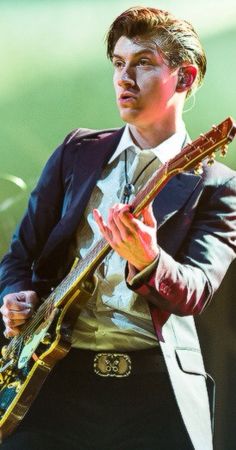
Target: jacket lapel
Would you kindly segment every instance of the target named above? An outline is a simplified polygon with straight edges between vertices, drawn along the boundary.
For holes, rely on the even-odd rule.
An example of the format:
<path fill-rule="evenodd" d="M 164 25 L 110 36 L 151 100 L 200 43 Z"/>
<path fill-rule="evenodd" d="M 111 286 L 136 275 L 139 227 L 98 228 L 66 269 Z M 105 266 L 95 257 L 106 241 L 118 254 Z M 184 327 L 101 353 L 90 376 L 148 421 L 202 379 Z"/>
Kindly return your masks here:
<path fill-rule="evenodd" d="M 71 199 L 71 203 L 69 203 L 65 214 L 61 221 L 61 226 L 67 225 L 68 229 L 68 235 L 75 231 L 82 214 L 88 202 L 95 185 L 97 181 L 100 177 L 103 169 L 113 153 L 115 151 L 119 141 L 123 132 L 122 128 L 111 135 L 98 141 L 98 140 L 87 138 L 77 144 L 77 145 L 84 148 L 79 149 L 74 163 Z"/>
<path fill-rule="evenodd" d="M 190 172 L 181 173 L 171 178 L 168 182 L 160 192 L 155 199 L 153 203 L 153 208 L 154 212 L 157 222 L 157 227 L 158 229 L 168 220 L 182 208 L 190 196 L 197 187 L 201 181 L 201 177 Z"/>
<path fill-rule="evenodd" d="M 110 135 L 99 140 L 89 136 L 77 141 L 74 145 L 78 146 L 78 151 L 73 163 L 73 168 L 70 192 L 70 199 L 67 204 L 66 209 L 63 216 L 54 229 L 49 238 L 44 248 L 40 258 L 40 262 L 46 259 L 49 254 L 63 241 L 69 240 L 75 232 L 97 180 L 100 176 L 103 168 L 109 160 L 116 148 L 123 132 L 122 128 Z"/>

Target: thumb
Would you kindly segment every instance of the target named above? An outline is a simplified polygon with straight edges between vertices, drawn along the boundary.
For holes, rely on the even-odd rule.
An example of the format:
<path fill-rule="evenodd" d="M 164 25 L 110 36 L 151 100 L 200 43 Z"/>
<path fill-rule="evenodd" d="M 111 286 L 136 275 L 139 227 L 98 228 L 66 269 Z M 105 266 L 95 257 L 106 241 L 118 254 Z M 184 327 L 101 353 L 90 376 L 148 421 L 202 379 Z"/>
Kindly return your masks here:
<path fill-rule="evenodd" d="M 39 300 L 38 296 L 35 291 L 32 291 L 28 290 L 26 291 L 20 291 L 18 294 L 18 300 L 23 301 L 27 304 L 28 304 L 34 307 L 35 306 L 36 306 L 39 301 Z"/>
<path fill-rule="evenodd" d="M 153 228 L 156 228 L 157 222 L 156 224 L 156 219 L 155 219 L 152 207 L 152 205 L 150 204 L 142 210 L 143 223 Z"/>

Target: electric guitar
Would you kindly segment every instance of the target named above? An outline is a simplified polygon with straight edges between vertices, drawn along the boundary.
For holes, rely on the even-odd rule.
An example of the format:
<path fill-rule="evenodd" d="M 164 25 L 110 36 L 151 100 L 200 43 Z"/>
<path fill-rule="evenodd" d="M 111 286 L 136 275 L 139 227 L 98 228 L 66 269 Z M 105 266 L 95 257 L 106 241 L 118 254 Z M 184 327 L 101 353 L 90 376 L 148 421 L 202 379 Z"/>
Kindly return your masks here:
<path fill-rule="evenodd" d="M 10 434 L 24 417 L 46 378 L 58 360 L 66 356 L 71 346 L 71 339 L 74 326 L 80 311 L 91 296 L 89 280 L 93 277 L 96 269 L 111 249 L 105 239 L 101 239 L 89 250 L 85 258 L 77 262 L 65 278 L 49 295 L 42 303 L 32 317 L 22 327 L 19 335 L 11 339 L 8 345 L 2 348 L 2 356 L 0 360 L 0 437 L 1 441 Z M 138 193 L 131 203 L 131 209 L 135 217 L 139 217 L 144 207 L 149 204 L 171 178 L 181 172 L 191 169 L 200 172 L 202 159 L 208 158 L 208 164 L 213 164 L 216 150 L 220 149 L 223 157 L 226 153 L 227 144 L 232 141 L 236 133 L 236 125 L 230 117 L 217 126 L 213 126 L 211 130 L 186 146 L 177 156 L 158 168 L 149 181 Z"/>

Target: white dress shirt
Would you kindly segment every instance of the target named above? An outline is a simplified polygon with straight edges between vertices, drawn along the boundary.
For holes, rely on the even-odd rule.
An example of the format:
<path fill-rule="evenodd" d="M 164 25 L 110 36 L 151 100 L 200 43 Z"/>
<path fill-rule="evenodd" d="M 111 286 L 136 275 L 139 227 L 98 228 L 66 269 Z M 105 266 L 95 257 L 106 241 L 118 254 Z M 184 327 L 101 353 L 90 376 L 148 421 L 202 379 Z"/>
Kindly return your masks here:
<path fill-rule="evenodd" d="M 96 271 L 98 282 L 97 288 L 78 318 L 73 334 L 73 346 L 75 347 L 93 350 L 114 350 L 127 351 L 147 348 L 156 346 L 157 342 L 150 315 L 148 304 L 144 298 L 127 288 L 124 276 L 126 261 L 115 252 L 111 251 Z M 126 182 L 125 169 L 125 149 L 127 153 L 127 174 L 129 182 L 133 182 L 138 177 L 135 187 L 137 192 L 147 181 L 160 164 L 165 162 L 175 156 L 181 149 L 186 137 L 186 131 L 183 123 L 179 130 L 168 139 L 153 149 L 142 150 L 133 143 L 127 124 L 116 150 L 110 159 L 94 189 L 77 232 L 77 254 L 79 258 L 83 258 L 89 250 L 101 237 L 98 227 L 93 218 L 92 212 L 94 208 L 98 208 L 106 222 L 108 209 L 116 203 L 121 203 L 124 187 Z M 157 158 L 146 168 L 149 161 L 154 159 L 154 154 Z"/>

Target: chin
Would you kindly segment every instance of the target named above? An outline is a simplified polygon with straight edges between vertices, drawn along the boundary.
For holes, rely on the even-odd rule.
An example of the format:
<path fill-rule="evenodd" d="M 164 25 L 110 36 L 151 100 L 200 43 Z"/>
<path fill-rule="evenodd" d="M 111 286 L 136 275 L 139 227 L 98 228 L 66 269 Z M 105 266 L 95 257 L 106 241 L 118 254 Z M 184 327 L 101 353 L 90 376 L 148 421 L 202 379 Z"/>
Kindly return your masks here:
<path fill-rule="evenodd" d="M 122 109 L 123 110 L 119 110 L 120 116 L 123 121 L 132 124 L 134 124 L 138 122 L 139 115 L 137 111 L 134 111 Z"/>

